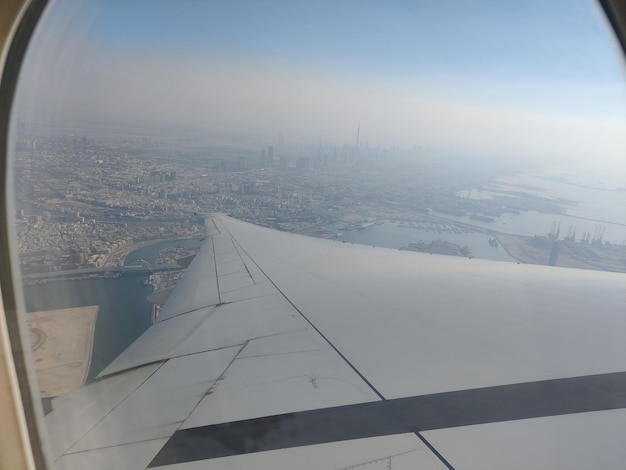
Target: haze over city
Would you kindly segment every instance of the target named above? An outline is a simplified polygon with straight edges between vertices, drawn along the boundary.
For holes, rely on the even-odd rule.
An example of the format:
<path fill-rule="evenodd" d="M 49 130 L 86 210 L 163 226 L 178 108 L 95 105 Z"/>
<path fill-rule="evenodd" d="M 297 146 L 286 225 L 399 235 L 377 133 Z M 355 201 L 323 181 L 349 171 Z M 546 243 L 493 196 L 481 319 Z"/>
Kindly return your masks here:
<path fill-rule="evenodd" d="M 367 2 L 296 4 L 292 2 L 108 2 L 60 0 L 46 14 L 31 44 L 15 104 L 16 197 L 23 270 L 34 275 L 75 269 L 122 265 L 128 249 L 118 256 L 113 253 L 138 241 L 192 237 L 202 230 L 198 214 L 216 211 L 282 230 L 347 241 L 509 261 L 557 264 L 550 253 L 553 241 L 568 243 L 571 257 L 564 252 L 559 262 L 568 266 L 624 270 L 613 245 L 626 242 L 624 213 L 619 210 L 625 184 L 626 100 L 623 65 L 612 36 L 595 3 L 588 1 L 460 4 L 450 7 L 438 2 L 399 2 L 391 6 Z M 343 233 L 391 222 L 417 230 L 412 236 L 351 237 Z M 428 233 L 447 233 L 442 245 Z"/>
<path fill-rule="evenodd" d="M 361 124 L 361 144 L 432 148 L 440 155 L 477 159 L 481 157 L 551 161 L 593 158 L 594 164 L 624 165 L 626 111 L 623 66 L 611 34 L 593 1 L 570 2 L 490 2 L 449 6 L 436 2 L 401 2 L 388 7 L 369 2 L 297 4 L 293 2 L 131 2 L 80 2 L 59 1 L 39 28 L 28 57 L 17 103 L 18 115 L 27 122 L 52 123 L 78 128 L 87 123 L 141 126 L 159 133 L 173 127 L 251 135 L 267 142 L 282 134 L 288 141 L 313 142 L 320 139 L 336 144 L 355 144 L 357 125 Z"/>

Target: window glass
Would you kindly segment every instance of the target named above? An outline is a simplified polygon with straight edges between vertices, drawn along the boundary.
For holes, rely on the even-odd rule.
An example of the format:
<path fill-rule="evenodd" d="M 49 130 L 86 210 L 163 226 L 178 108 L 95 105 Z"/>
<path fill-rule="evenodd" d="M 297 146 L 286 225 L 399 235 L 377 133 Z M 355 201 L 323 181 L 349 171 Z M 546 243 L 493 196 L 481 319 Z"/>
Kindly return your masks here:
<path fill-rule="evenodd" d="M 80 1 L 58 0 L 50 4 L 29 47 L 18 88 L 12 120 L 14 221 L 26 313 L 39 388 L 54 449 L 64 422 L 54 414 L 84 386 L 121 387 L 96 377 L 158 319 L 163 303 L 207 238 L 205 219 L 215 212 L 278 231 L 335 241 L 375 247 L 383 254 L 399 249 L 409 258 L 414 252 L 491 261 L 476 263 L 473 274 L 491 283 L 503 263 L 556 267 L 549 275 L 563 280 L 570 274 L 559 268 L 626 273 L 626 106 L 623 63 L 610 28 L 596 4 L 587 0 L 506 2 L 316 2 Z M 100 447 L 80 447 L 87 429 L 70 432 L 78 447 L 65 446 L 63 456 Z M 335 348 L 352 366 L 366 361 Z M 607 298 L 608 308 L 618 313 L 622 305 Z M 332 344 L 333 330 L 317 331 Z M 530 302 L 516 290 L 510 297 Z M 276 391 L 288 401 L 289 388 Z M 156 433 L 146 441 L 170 438 Z"/>

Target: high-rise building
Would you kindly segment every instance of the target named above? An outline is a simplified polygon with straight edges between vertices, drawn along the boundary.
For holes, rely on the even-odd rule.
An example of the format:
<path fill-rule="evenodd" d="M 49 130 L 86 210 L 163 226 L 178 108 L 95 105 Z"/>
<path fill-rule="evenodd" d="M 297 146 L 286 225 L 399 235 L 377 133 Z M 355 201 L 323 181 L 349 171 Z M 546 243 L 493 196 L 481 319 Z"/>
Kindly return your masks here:
<path fill-rule="evenodd" d="M 553 240 L 551 250 L 550 256 L 548 264 L 551 266 L 556 266 L 557 264 L 558 259 L 560 251 L 560 242 L 556 240 Z"/>
<path fill-rule="evenodd" d="M 308 157 L 301 157 L 297 160 L 296 165 L 296 167 L 299 169 L 306 169 L 310 168 L 310 158 Z"/>

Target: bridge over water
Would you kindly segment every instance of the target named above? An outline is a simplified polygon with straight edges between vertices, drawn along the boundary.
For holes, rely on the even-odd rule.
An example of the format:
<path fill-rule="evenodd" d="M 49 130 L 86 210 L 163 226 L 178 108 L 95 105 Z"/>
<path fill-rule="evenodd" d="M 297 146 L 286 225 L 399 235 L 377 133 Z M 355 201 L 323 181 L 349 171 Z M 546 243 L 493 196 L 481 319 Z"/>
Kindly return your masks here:
<path fill-rule="evenodd" d="M 69 270 L 57 271 L 42 273 L 25 274 L 22 278 L 26 281 L 33 280 L 74 278 L 105 277 L 108 275 L 137 275 L 180 270 L 185 269 L 176 263 L 153 265 L 146 262 L 138 265 L 126 266 L 89 268 Z"/>

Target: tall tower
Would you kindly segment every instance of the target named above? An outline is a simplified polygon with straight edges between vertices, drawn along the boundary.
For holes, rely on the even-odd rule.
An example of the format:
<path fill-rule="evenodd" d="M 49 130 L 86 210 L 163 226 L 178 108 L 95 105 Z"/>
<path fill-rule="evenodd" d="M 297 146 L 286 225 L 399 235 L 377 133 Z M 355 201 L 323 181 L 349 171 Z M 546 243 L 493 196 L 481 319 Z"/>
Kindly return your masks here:
<path fill-rule="evenodd" d="M 556 266 L 557 264 L 558 259 L 560 251 L 560 242 L 557 240 L 553 240 L 552 243 L 551 251 L 548 263 L 549 266 Z"/>
<path fill-rule="evenodd" d="M 359 149 L 360 129 L 360 121 L 358 124 L 357 130 L 356 141 L 355 158 L 357 162 L 357 166 L 358 165 L 359 157 Z"/>

